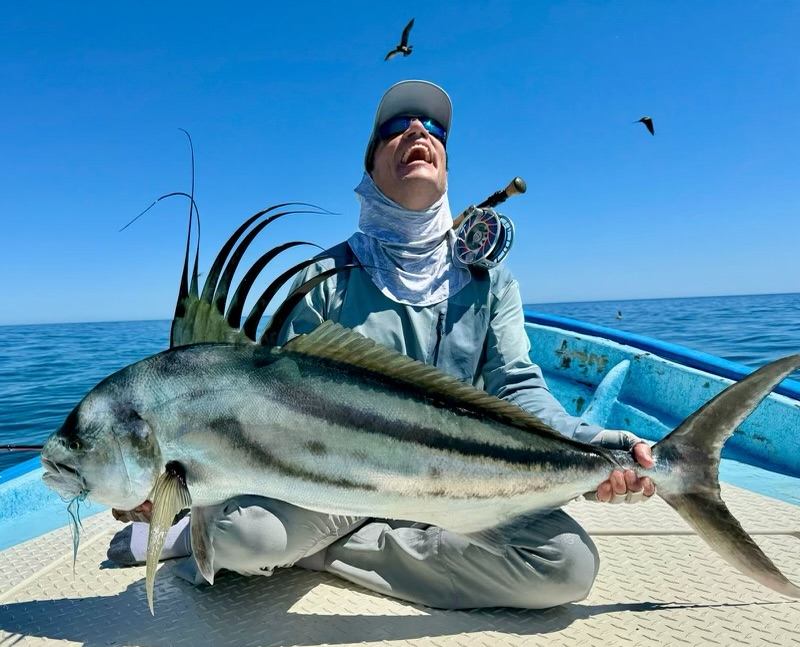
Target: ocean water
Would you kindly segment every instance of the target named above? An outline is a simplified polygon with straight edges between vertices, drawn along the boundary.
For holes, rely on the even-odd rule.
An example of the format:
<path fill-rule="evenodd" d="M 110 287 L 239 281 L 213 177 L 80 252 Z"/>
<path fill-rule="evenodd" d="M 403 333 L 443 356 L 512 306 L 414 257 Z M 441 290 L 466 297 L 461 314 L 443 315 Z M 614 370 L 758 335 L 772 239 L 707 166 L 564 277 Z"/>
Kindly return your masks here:
<path fill-rule="evenodd" d="M 40 444 L 59 427 L 68 413 L 95 384 L 118 369 L 167 348 L 170 323 L 166 321 L 138 321 L 132 322 L 68 324 L 0 327 L 0 444 Z M 527 304 L 527 309 L 563 316 L 653 337 L 705 352 L 752 367 L 757 367 L 779 357 L 800 351 L 800 296 L 792 294 L 550 304 Z M 32 452 L 0 452 L 0 470 L 35 456 Z"/>
<path fill-rule="evenodd" d="M 636 300 L 569 303 L 527 304 L 526 309 L 567 317 L 599 325 L 644 335 L 704 352 L 754 368 L 784 356 L 800 352 L 800 293 L 785 294 Z"/>
<path fill-rule="evenodd" d="M 166 349 L 169 343 L 170 321 L 136 321 L 132 322 L 60 324 L 21 326 L 0 326 L 0 444 L 42 444 L 53 431 L 57 430 L 68 413 L 93 386 L 112 373 L 138 360 Z M 32 452 L 0 452 L 0 470 L 35 456 Z"/>

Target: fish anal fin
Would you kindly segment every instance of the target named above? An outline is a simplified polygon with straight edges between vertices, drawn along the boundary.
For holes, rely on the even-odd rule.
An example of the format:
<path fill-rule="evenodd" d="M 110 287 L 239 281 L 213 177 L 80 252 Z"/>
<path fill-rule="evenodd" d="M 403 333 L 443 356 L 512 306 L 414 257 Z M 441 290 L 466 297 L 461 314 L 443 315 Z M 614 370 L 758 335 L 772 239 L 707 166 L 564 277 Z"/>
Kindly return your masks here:
<path fill-rule="evenodd" d="M 200 573 L 209 584 L 213 584 L 215 572 L 213 566 L 215 552 L 211 533 L 213 521 L 212 516 L 208 514 L 209 508 L 195 507 L 191 509 L 190 526 L 192 553 Z"/>
<path fill-rule="evenodd" d="M 322 323 L 310 333 L 293 338 L 281 347 L 281 351 L 291 352 L 324 359 L 358 368 L 419 390 L 445 404 L 474 412 L 515 427 L 551 436 L 564 443 L 573 442 L 584 450 L 587 446 L 562 435 L 521 408 L 462 382 L 437 368 L 423 363 L 382 345 L 354 331 L 328 320 Z"/>
<path fill-rule="evenodd" d="M 149 608 L 154 616 L 153 595 L 154 580 L 161 551 L 165 541 L 167 533 L 177 513 L 191 505 L 191 498 L 185 480 L 185 471 L 179 463 L 172 462 L 167 464 L 165 471 L 158 478 L 149 498 L 152 502 L 152 514 L 150 522 L 146 559 L 146 590 Z"/>

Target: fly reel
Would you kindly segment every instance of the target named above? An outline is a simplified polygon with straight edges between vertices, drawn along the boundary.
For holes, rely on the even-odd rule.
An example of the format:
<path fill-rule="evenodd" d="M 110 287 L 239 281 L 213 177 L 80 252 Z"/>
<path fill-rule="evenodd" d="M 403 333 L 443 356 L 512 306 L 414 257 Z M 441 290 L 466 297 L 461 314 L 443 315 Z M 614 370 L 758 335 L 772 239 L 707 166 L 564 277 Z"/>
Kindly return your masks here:
<path fill-rule="evenodd" d="M 496 213 L 492 208 L 479 208 L 472 206 L 465 213 L 463 219 L 456 230 L 455 255 L 463 264 L 472 265 L 488 270 L 498 265 L 508 255 L 514 240 L 514 224 L 506 215 Z"/>

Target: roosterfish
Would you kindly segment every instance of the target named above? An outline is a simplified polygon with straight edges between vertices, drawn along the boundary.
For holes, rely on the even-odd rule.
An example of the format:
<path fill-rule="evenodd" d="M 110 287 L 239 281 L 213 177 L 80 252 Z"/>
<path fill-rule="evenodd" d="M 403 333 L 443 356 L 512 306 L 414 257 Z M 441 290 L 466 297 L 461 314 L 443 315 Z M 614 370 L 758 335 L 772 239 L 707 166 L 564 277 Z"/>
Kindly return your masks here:
<path fill-rule="evenodd" d="M 202 575 L 213 583 L 213 547 L 204 509 L 239 495 L 260 495 L 324 513 L 403 520 L 436 525 L 480 542 L 481 533 L 499 531 L 522 515 L 555 509 L 595 489 L 616 469 L 630 469 L 655 481 L 658 493 L 719 555 L 747 576 L 783 595 L 800 598 L 800 588 L 787 579 L 734 518 L 722 500 L 718 478 L 721 449 L 726 440 L 780 381 L 800 367 L 800 354 L 780 359 L 760 368 L 714 397 L 652 448 L 655 467 L 643 468 L 628 453 L 586 444 L 560 434 L 519 407 L 329 321 L 278 346 L 279 335 L 294 307 L 316 286 L 336 272 L 354 269 L 348 264 L 318 274 L 290 292 L 258 336 L 259 322 L 278 289 L 319 258 L 299 263 L 280 275 L 268 288 L 242 322 L 243 304 L 256 277 L 279 252 L 304 243 L 297 241 L 278 246 L 262 256 L 245 275 L 229 302 L 232 279 L 246 249 L 270 221 L 298 210 L 280 211 L 288 202 L 253 215 L 227 240 L 208 273 L 201 293 L 198 288 L 199 242 L 190 273 L 191 209 L 185 258 L 168 350 L 135 363 L 107 377 L 87 393 L 47 441 L 41 453 L 45 483 L 66 499 L 89 499 L 119 509 L 130 509 L 152 500 L 146 571 L 147 601 L 153 613 L 153 582 L 166 533 L 176 515 L 189 508 L 192 553 Z"/>

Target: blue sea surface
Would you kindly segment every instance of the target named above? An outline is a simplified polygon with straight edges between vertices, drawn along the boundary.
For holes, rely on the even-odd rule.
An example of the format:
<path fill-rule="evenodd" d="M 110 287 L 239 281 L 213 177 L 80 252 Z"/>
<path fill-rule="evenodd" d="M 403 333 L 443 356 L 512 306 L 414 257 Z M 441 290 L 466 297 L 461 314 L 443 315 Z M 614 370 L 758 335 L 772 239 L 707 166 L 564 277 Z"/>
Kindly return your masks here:
<path fill-rule="evenodd" d="M 58 429 L 69 412 L 93 386 L 109 375 L 130 364 L 168 348 L 170 321 L 134 321 L 109 323 L 81 323 L 16 326 L 0 326 L 0 446 L 8 444 L 43 444 L 49 435 Z M 36 456 L 34 452 L 0 452 L 0 471 L 12 465 Z"/>
<path fill-rule="evenodd" d="M 37 325 L 25 326 L 0 326 L 0 444 L 42 444 L 61 424 L 68 413 L 91 388 L 104 378 L 129 364 L 168 348 L 169 321 L 135 321 L 130 322 Z M 645 335 L 705 352 L 752 367 L 757 367 L 779 357 L 800 351 L 800 294 L 767 295 L 548 304 L 527 304 L 526 309 L 558 315 Z M 0 452 L 0 470 L 36 456 L 34 452 Z"/>
<path fill-rule="evenodd" d="M 755 369 L 780 357 L 800 352 L 800 293 L 783 294 L 680 298 L 563 303 L 525 304 L 525 309 L 565 317 L 650 337 L 714 355 Z M 793 379 L 798 379 L 798 373 L 793 374 Z"/>

